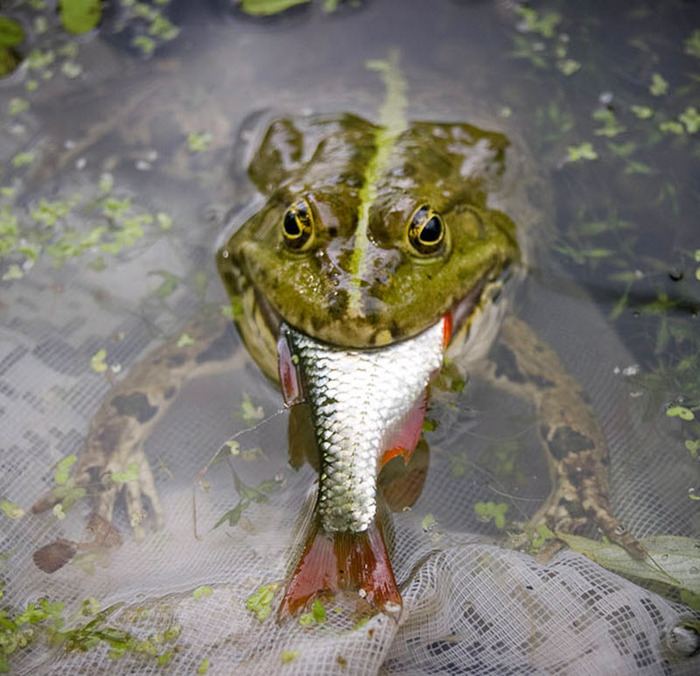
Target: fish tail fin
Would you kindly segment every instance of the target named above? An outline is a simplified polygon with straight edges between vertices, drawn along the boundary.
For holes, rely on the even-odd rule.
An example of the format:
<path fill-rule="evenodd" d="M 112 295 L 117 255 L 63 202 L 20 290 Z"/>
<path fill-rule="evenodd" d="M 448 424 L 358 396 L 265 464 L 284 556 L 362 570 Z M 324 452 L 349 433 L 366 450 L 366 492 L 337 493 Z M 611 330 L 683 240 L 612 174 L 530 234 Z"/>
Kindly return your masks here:
<path fill-rule="evenodd" d="M 326 594 L 334 595 L 341 591 L 355 591 L 372 606 L 392 612 L 400 608 L 402 601 L 394 576 L 385 544 L 381 526 L 375 519 L 367 530 L 355 533 L 351 532 L 325 533 L 315 518 L 300 559 L 288 584 L 278 614 L 280 619 L 293 615 L 310 604 L 314 599 Z"/>

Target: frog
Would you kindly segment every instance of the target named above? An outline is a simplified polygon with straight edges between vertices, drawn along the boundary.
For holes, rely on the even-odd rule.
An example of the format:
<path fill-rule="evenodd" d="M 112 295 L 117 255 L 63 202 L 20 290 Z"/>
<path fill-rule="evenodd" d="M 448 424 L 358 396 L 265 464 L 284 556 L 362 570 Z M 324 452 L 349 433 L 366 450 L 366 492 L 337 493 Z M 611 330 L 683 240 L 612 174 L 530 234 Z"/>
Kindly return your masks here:
<path fill-rule="evenodd" d="M 607 453 L 604 436 L 584 392 L 550 347 L 508 309 L 512 294 L 503 290 L 516 282 L 525 265 L 515 222 L 503 211 L 489 205 L 489 196 L 506 172 L 507 136 L 468 124 L 415 121 L 384 136 L 388 129 L 350 114 L 342 116 L 284 119 L 272 122 L 250 167 L 249 176 L 268 201 L 231 237 L 218 253 L 218 270 L 233 301 L 240 335 L 262 370 L 274 379 L 277 367 L 285 397 L 289 398 L 279 336 L 289 326 L 320 343 L 335 348 L 339 360 L 343 351 L 382 351 L 425 334 L 445 317 L 449 325 L 446 357 L 465 377 L 469 372 L 534 405 L 539 421 L 538 433 L 549 463 L 552 492 L 528 526 L 531 533 L 544 524 L 552 533 L 583 533 L 593 521 L 608 538 L 625 548 L 634 558 L 646 558 L 645 550 L 614 515 L 608 496 Z M 329 558 L 317 532 L 311 532 L 281 605 L 281 617 L 293 613 L 321 593 L 348 587 L 361 589 L 382 607 L 401 602 L 390 577 L 378 573 L 381 582 L 360 573 L 349 583 L 346 570 L 353 570 L 353 557 L 340 537 L 333 539 L 340 580 L 332 583 L 334 571 L 323 567 Z M 323 499 L 323 481 L 340 460 L 315 457 L 312 449 L 309 460 L 321 472 L 319 504 Z M 399 446 L 406 466 L 410 466 L 416 438 Z M 555 538 L 539 553 L 542 561 L 550 557 L 562 544 Z M 357 556 L 363 561 L 382 561 L 382 547 Z M 294 421 L 295 431 L 310 426 L 325 427 L 316 414 L 315 422 Z M 316 452 L 324 445 L 324 431 L 317 435 Z M 384 142 L 392 147 L 387 157 L 381 157 Z M 324 174 L 317 177 L 317 162 L 324 165 Z"/>

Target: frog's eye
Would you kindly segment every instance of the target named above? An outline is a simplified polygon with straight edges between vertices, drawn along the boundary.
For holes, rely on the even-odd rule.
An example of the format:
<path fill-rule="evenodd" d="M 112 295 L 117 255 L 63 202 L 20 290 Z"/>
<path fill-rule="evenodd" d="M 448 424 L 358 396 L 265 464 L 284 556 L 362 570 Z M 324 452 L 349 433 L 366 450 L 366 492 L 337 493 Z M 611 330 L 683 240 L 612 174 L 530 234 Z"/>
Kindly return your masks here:
<path fill-rule="evenodd" d="M 445 235 L 445 225 L 442 217 L 429 206 L 423 205 L 414 212 L 409 222 L 408 229 L 408 237 L 409 241 L 415 250 L 420 254 L 429 255 L 438 253 L 442 246 Z"/>
<path fill-rule="evenodd" d="M 293 250 L 300 251 L 309 243 L 312 237 L 314 224 L 312 211 L 308 203 L 305 199 L 299 199 L 292 204 L 287 210 L 284 216 L 283 223 L 283 238 L 286 246 Z"/>

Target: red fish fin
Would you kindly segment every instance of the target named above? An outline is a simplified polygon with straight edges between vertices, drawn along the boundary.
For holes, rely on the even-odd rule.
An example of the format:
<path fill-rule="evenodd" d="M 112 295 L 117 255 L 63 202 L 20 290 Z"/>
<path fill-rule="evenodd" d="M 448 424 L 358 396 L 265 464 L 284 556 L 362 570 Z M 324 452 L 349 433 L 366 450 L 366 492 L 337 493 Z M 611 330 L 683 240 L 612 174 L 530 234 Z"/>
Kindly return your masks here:
<path fill-rule="evenodd" d="M 285 333 L 281 333 L 277 343 L 278 357 L 278 372 L 281 389 L 284 401 L 287 406 L 291 406 L 304 400 L 304 396 L 298 369 L 292 357 L 290 346 Z"/>
<path fill-rule="evenodd" d="M 378 480 L 385 500 L 389 508 L 394 512 L 399 512 L 410 507 L 416 502 L 422 491 L 427 475 L 429 463 L 429 447 L 426 440 L 420 439 L 410 460 L 407 464 L 402 459 L 387 464 L 382 470 Z"/>
<path fill-rule="evenodd" d="M 289 411 L 288 428 L 288 438 L 289 460 L 292 467 L 297 471 L 307 460 L 314 469 L 319 470 L 319 457 L 316 439 L 310 407 L 306 402 L 295 404 Z"/>
<path fill-rule="evenodd" d="M 421 435 L 424 420 L 428 402 L 428 394 L 426 390 L 409 412 L 404 416 L 403 424 L 398 427 L 396 431 L 388 440 L 387 449 L 383 454 L 380 466 L 382 467 L 395 457 L 402 455 L 406 464 L 409 463 Z"/>
<path fill-rule="evenodd" d="M 366 531 L 355 533 L 324 533 L 317 523 L 313 524 L 300 560 L 288 585 L 278 613 L 280 619 L 294 614 L 305 607 L 316 598 L 326 593 L 335 594 L 341 591 L 355 591 L 371 605 L 383 609 L 392 604 L 399 608 L 401 604 L 401 598 L 390 563 L 380 527 L 375 520 Z"/>

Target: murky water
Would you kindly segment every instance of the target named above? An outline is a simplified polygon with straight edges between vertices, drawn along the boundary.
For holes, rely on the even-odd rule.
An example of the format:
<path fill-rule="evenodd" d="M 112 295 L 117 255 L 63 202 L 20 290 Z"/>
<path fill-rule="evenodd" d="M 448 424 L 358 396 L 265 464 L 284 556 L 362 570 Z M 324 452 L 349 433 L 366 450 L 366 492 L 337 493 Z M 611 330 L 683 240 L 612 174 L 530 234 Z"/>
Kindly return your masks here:
<path fill-rule="evenodd" d="M 615 510 L 635 534 L 698 537 L 698 454 L 700 255 L 697 220 L 699 11 L 690 3 L 584 3 L 545 2 L 524 13 L 506 3 L 386 0 L 346 3 L 330 14 L 314 3 L 268 19 L 253 19 L 219 1 L 192 3 L 182 1 L 161 7 L 176 30 L 149 31 L 154 24 L 115 3 L 96 32 L 76 39 L 62 31 L 55 13 L 6 2 L 2 11 L 24 22 L 29 38 L 16 51 L 27 58 L 14 75 L 0 82 L 0 313 L 0 468 L 1 575 L 6 599 L 16 609 L 44 595 L 67 603 L 67 617 L 74 627 L 84 598 L 97 597 L 103 609 L 117 603 L 142 603 L 151 619 L 133 605 L 108 620 L 142 638 L 177 623 L 185 629 L 170 643 L 173 669 L 191 672 L 211 658 L 213 674 L 279 667 L 328 673 L 348 660 L 355 673 L 384 667 L 394 672 L 520 673 L 617 667 L 617 673 L 694 673 L 693 663 L 658 638 L 688 610 L 571 556 L 549 572 L 565 581 L 544 602 L 497 596 L 505 590 L 532 588 L 526 563 L 508 568 L 494 551 L 467 558 L 468 547 L 504 531 L 475 512 L 475 503 L 506 505 L 509 522 L 527 520 L 548 493 L 548 471 L 528 407 L 472 382 L 459 394 L 436 393 L 429 416 L 438 427 L 425 435 L 432 452 L 426 489 L 412 511 L 396 516 L 395 567 L 410 615 L 398 625 L 378 625 L 361 638 L 339 619 L 311 629 L 259 625 L 244 603 L 259 586 L 281 582 L 313 470 L 293 471 L 286 462 L 286 421 L 278 394 L 241 350 L 233 370 L 188 385 L 146 446 L 166 514 L 166 528 L 138 544 L 129 537 L 121 549 L 84 553 L 50 577 L 33 566 L 32 551 L 58 537 L 84 542 L 85 500 L 63 514 L 39 517 L 25 513 L 56 482 L 56 462 L 78 452 L 99 401 L 127 368 L 180 329 L 203 304 L 226 304 L 212 253 L 255 198 L 244 173 L 259 112 L 353 112 L 375 120 L 385 89 L 365 63 L 398 48 L 413 118 L 472 122 L 508 133 L 520 150 L 522 180 L 540 214 L 532 234 L 531 280 L 518 297 L 517 312 L 551 343 L 589 392 L 610 442 Z M 42 644 L 9 658 L 20 672 L 113 667 L 151 669 L 154 663 L 129 644 L 122 662 L 109 658 L 110 646 L 96 640 L 86 657 Z M 611 618 L 618 607 L 580 601 L 589 588 L 614 589 L 624 622 L 648 642 L 634 641 Z M 198 476 L 228 438 L 261 422 L 240 437 L 238 454 Z M 595 606 L 596 630 L 586 634 L 565 612 L 580 602 L 582 610 Z M 681 600 L 697 604 L 697 574 L 685 559 Z M 114 520 L 124 535 L 131 529 L 120 504 Z M 199 586 L 215 588 L 209 602 L 190 595 Z M 622 658 L 648 647 L 649 659 Z M 227 513 L 232 524 L 212 528 Z"/>

